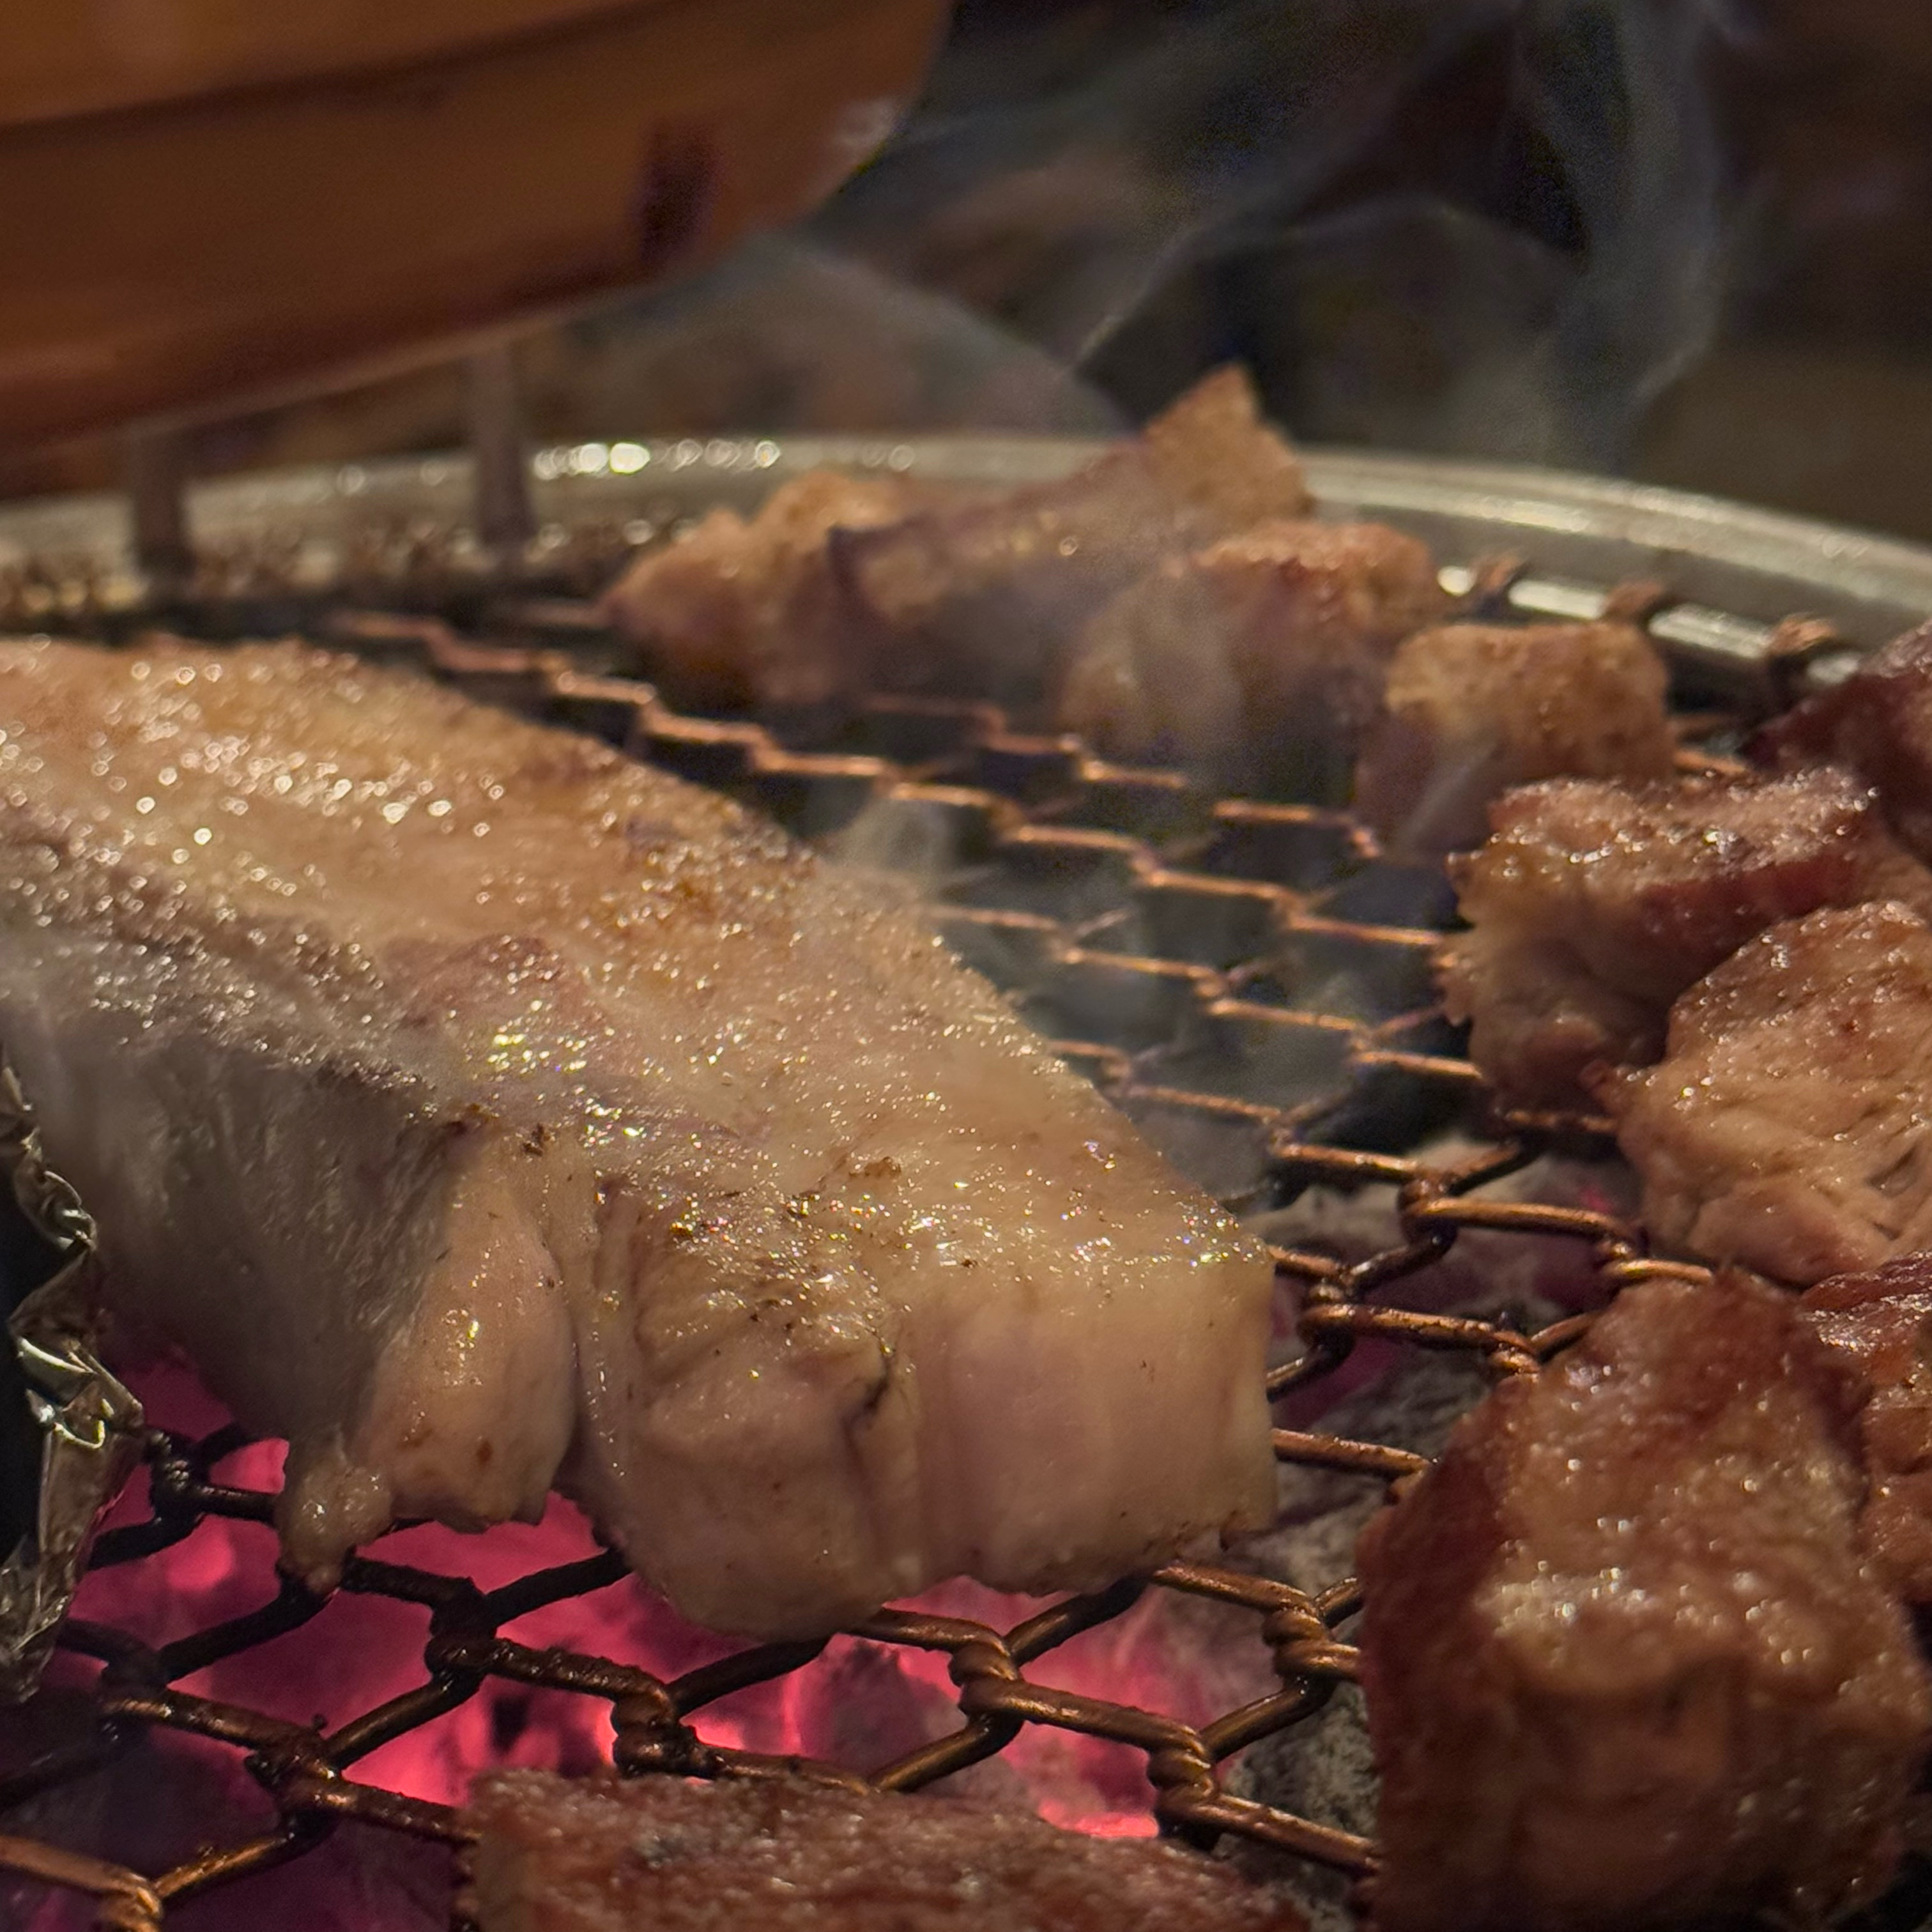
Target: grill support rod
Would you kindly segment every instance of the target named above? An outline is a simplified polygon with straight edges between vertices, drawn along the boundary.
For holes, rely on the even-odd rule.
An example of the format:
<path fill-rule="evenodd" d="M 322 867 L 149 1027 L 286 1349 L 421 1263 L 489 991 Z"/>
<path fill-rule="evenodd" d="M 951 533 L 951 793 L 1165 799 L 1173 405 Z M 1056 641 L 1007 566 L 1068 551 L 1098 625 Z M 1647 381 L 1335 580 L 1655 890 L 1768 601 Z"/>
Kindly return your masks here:
<path fill-rule="evenodd" d="M 476 352 L 466 362 L 469 437 L 474 465 L 474 512 L 478 535 L 485 546 L 504 561 L 518 558 L 536 531 L 514 358 L 507 341 Z"/>

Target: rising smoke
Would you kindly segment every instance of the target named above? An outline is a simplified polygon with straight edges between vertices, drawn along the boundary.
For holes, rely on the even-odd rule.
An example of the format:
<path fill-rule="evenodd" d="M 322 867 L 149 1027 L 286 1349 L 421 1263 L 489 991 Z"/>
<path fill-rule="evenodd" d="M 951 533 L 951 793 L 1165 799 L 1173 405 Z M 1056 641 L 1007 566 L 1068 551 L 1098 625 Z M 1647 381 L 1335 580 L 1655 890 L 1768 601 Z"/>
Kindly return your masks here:
<path fill-rule="evenodd" d="M 694 426 L 1096 428 L 1158 405 L 1210 362 L 1238 355 L 1257 368 L 1275 409 L 1300 436 L 1616 468 L 1644 410 L 1708 344 L 1723 305 L 1732 208 L 1702 71 L 1709 43 L 1730 28 L 1720 0 L 1216 0 L 1073 9 L 969 3 L 926 103 L 881 156 L 802 230 L 741 256 L 717 277 L 602 323 L 660 401 L 699 388 Z"/>

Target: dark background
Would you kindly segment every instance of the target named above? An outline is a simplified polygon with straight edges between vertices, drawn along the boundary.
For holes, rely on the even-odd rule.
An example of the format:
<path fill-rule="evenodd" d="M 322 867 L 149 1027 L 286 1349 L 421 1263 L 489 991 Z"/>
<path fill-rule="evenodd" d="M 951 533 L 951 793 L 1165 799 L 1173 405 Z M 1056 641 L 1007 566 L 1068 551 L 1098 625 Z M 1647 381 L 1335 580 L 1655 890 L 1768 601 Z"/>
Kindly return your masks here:
<path fill-rule="evenodd" d="M 754 243 L 706 278 L 526 340 L 520 349 L 532 435 L 545 440 L 757 429 L 1105 427 L 1138 418 L 1219 360 L 1247 360 L 1276 413 L 1302 438 L 1495 455 L 1632 475 L 1932 539 L 1932 4 L 1908 0 L 966 0 L 922 102 L 880 158 L 801 230 Z M 201 433 L 203 469 L 447 447 L 461 437 L 460 379 L 446 368 Z M 17 465 L 0 483 L 16 492 L 104 481 L 112 452 L 83 446 Z"/>

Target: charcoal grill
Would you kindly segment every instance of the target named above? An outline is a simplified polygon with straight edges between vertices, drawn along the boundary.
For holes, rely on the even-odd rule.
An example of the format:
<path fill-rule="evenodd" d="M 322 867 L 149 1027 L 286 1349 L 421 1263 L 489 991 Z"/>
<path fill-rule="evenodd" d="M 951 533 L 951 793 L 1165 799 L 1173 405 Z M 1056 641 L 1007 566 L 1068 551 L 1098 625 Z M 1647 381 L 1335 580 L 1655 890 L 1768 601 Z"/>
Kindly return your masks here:
<path fill-rule="evenodd" d="M 582 596 L 624 554 L 710 502 L 752 500 L 782 476 L 822 461 L 1003 482 L 1063 472 L 1092 446 L 989 438 L 905 442 L 621 442 L 542 452 L 534 465 L 539 536 L 510 565 L 465 531 L 466 460 L 378 465 L 208 487 L 195 503 L 200 572 L 159 596 L 130 561 L 125 512 L 106 499 L 41 505 L 0 517 L 0 618 L 10 628 L 127 636 L 158 620 L 214 638 L 289 628 L 423 665 L 478 694 L 596 734 L 688 777 L 739 794 L 810 839 L 835 839 L 864 818 L 868 854 L 922 866 L 941 928 L 1104 1092 L 1240 1208 L 1286 1202 L 1311 1184 L 1383 1192 L 1398 1232 L 1366 1259 L 1276 1247 L 1297 1309 L 1297 1349 L 1270 1378 L 1298 1414 L 1365 1342 L 1464 1354 L 1497 1378 L 1529 1371 L 1577 1333 L 1577 1318 L 1540 1328 L 1402 1307 L 1400 1287 L 1467 1233 L 1574 1243 L 1606 1288 L 1697 1270 L 1648 1254 L 1641 1229 L 1606 1212 L 1485 1193 L 1552 1149 L 1609 1162 L 1603 1122 L 1498 1110 L 1432 1001 L 1430 962 L 1450 910 L 1438 875 L 1388 862 L 1348 812 L 1317 801 L 1215 798 L 1178 772 L 1105 764 L 1072 739 L 1022 730 L 992 706 L 880 697 L 806 728 L 680 714 L 629 677 Z M 1179 1562 L 1012 1624 L 890 1608 L 851 1633 L 862 1644 L 943 1656 L 958 1712 L 950 1732 L 882 1765 L 770 1759 L 707 1737 L 707 1713 L 745 1688 L 823 1668 L 822 1646 L 765 1645 L 668 1678 L 591 1654 L 534 1648 L 501 1634 L 518 1617 L 620 1581 L 622 1563 L 599 1554 L 484 1590 L 466 1577 L 366 1553 L 349 1562 L 344 1591 L 414 1604 L 426 1616 L 418 1685 L 324 1730 L 190 1693 L 182 1681 L 334 1610 L 272 1570 L 265 1539 L 254 1608 L 155 1648 L 99 1620 L 70 1622 L 64 1648 L 98 1664 L 86 1726 L 0 1778 L 0 1820 L 106 1766 L 142 1735 L 190 1735 L 244 1756 L 272 1812 L 269 1822 L 160 1871 L 136 1871 L 22 1834 L 0 1837 L 0 1866 L 25 1883 L 91 1897 L 103 1925 L 156 1928 L 176 1905 L 248 1875 L 296 1862 L 346 1820 L 462 1851 L 457 1814 L 357 1775 L 372 1751 L 449 1714 L 494 1677 L 608 1706 L 612 1760 L 622 1771 L 734 1777 L 786 1769 L 899 1791 L 928 1788 L 1045 1726 L 1114 1741 L 1144 1759 L 1147 1811 L 1162 1829 L 1204 1845 L 1228 1836 L 1360 1880 L 1375 1857 L 1364 1836 L 1232 1789 L 1227 1767 L 1246 1748 L 1309 1724 L 1356 1669 L 1346 1630 L 1360 1594 L 1346 1575 L 1306 1591 L 1228 1563 Z M 1722 760 L 1736 722 L 1932 610 L 1932 552 L 1665 492 L 1500 469 L 1334 453 L 1309 464 L 1325 512 L 1384 517 L 1432 542 L 1449 588 L 1505 616 L 1592 616 L 1614 596 L 1642 616 L 1676 668 L 1685 766 Z M 1211 1600 L 1244 1614 L 1274 1688 L 1204 1723 L 1050 1684 L 1052 1654 L 1155 1592 Z M 96 1570 L 140 1566 L 217 1519 L 267 1520 L 273 1495 L 218 1478 L 242 1438 L 229 1427 L 192 1439 L 154 1431 L 148 1441 L 148 1515 L 100 1538 Z M 1274 1437 L 1282 1461 L 1386 1485 L 1424 1466 L 1392 1444 L 1284 1427 Z M 1442 1166 L 1418 1150 L 1453 1128 L 1468 1150 Z"/>

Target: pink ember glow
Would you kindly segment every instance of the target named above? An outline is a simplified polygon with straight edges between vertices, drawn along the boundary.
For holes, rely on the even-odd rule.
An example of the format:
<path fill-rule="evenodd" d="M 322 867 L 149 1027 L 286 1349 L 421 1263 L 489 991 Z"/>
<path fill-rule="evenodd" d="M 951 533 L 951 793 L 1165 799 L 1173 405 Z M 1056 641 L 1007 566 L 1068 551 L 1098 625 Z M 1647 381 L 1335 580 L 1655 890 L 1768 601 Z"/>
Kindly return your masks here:
<path fill-rule="evenodd" d="M 842 1636 L 808 1667 L 697 1711 L 692 1725 L 706 1742 L 764 1753 L 802 1754 L 871 1771 L 962 1723 L 944 1655 Z M 1156 1589 L 1124 1616 L 1084 1634 L 1028 1666 L 1034 1682 L 1143 1706 L 1198 1724 L 1276 1688 L 1251 1618 Z M 344 1592 L 303 1627 L 182 1680 L 183 1689 L 328 1730 L 424 1682 L 427 1609 Z M 456 1805 L 479 1769 L 513 1764 L 585 1773 L 610 1762 L 610 1707 L 602 1700 L 490 1680 L 464 1704 L 361 1760 L 350 1774 L 422 1798 Z M 210 1519 L 175 1547 L 89 1576 L 76 1613 L 160 1644 L 228 1619 L 269 1601 L 278 1589 L 274 1534 L 256 1523 Z M 1154 1831 L 1144 1758 L 1137 1750 L 1070 1732 L 1030 1725 L 1002 1754 L 937 1788 L 1034 1810 L 1054 1822 L 1102 1835 L 1145 1836 Z M 501 1634 L 532 1647 L 556 1646 L 635 1664 L 668 1679 L 743 1646 L 692 1626 L 634 1579 L 506 1623 Z M 504 1525 L 476 1536 L 426 1525 L 384 1537 L 367 1554 L 471 1580 L 485 1590 L 598 1551 L 586 1522 L 570 1504 L 554 1498 L 538 1525 Z M 141 1391 L 156 1422 L 199 1435 L 224 1420 L 208 1396 L 178 1370 L 146 1377 Z M 1042 1606 L 962 1582 L 934 1591 L 916 1606 L 1010 1628 Z M 220 1467 L 220 1480 L 268 1489 L 278 1481 L 283 1445 L 265 1442 L 242 1450 Z M 233 1888 L 267 1908 L 271 1886 L 300 1886 L 303 1862 Z M 143 1475 L 116 1511 L 116 1521 L 140 1521 L 146 1514 Z M 227 1924 L 215 1893 L 194 1910 L 195 1924 Z"/>

